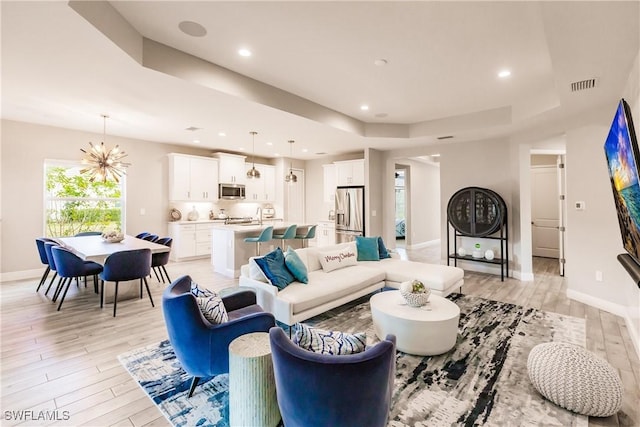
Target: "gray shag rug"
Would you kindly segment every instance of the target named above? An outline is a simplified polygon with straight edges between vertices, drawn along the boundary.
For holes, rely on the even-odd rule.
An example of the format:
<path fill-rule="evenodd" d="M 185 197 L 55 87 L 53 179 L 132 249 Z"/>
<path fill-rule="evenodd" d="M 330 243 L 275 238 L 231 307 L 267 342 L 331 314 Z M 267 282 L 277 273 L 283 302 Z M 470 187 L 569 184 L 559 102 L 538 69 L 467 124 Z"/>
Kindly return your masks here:
<path fill-rule="evenodd" d="M 453 294 L 448 297 L 460 307 L 461 312 L 456 346 L 446 354 L 435 356 L 414 356 L 397 351 L 395 388 L 389 422 L 390 427 L 413 426 L 532 426 L 537 425 L 588 426 L 587 417 L 572 413 L 548 401 L 535 390 L 528 379 L 526 365 L 529 352 L 537 344 L 554 341 L 585 345 L 585 320 L 471 296 Z M 119 360 L 174 426 L 228 426 L 228 374 L 202 379 L 192 398 L 187 398 L 191 378 L 182 369 L 167 341 L 119 355 Z M 369 345 L 377 342 L 373 328 L 368 296 L 310 319 L 304 323 L 321 328 L 349 332 L 366 331 Z"/>

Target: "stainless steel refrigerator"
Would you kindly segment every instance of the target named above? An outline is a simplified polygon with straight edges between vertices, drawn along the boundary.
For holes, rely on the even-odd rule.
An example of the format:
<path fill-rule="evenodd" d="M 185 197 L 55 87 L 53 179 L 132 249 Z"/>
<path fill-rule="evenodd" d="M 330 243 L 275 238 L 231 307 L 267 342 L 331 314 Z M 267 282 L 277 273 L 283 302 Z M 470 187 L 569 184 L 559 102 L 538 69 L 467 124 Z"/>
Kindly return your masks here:
<path fill-rule="evenodd" d="M 335 219 L 336 243 L 341 243 L 355 240 L 356 236 L 364 235 L 364 186 L 347 186 L 345 187 L 337 187 L 335 197 Z"/>

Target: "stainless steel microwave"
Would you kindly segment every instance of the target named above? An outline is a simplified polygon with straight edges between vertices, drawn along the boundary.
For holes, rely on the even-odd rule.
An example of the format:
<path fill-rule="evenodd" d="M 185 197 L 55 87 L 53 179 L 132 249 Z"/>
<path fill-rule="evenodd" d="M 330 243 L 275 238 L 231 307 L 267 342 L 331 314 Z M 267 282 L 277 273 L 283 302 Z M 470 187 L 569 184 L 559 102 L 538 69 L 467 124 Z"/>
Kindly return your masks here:
<path fill-rule="evenodd" d="M 246 196 L 245 191 L 245 185 L 241 184 L 237 184 L 219 183 L 219 199 L 245 199 Z"/>

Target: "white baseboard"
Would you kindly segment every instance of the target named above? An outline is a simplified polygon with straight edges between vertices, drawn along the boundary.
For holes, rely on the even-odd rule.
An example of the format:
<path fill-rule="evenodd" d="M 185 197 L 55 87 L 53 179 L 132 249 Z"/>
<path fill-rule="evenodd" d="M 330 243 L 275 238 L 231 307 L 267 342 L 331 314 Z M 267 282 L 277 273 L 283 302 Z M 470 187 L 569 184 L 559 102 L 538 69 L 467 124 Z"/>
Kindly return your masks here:
<path fill-rule="evenodd" d="M 32 279 L 37 279 L 41 277 L 44 272 L 45 266 L 41 269 L 36 269 L 19 271 L 0 273 L 0 282 L 4 282 L 21 280 Z"/>
<path fill-rule="evenodd" d="M 634 323 L 629 316 L 626 307 L 609 301 L 603 300 L 594 296 L 573 290 L 567 289 L 566 293 L 567 297 L 574 300 L 613 314 L 623 318 L 633 344 L 637 355 L 640 355 L 640 340 L 639 335 L 640 331 L 636 330 Z"/>

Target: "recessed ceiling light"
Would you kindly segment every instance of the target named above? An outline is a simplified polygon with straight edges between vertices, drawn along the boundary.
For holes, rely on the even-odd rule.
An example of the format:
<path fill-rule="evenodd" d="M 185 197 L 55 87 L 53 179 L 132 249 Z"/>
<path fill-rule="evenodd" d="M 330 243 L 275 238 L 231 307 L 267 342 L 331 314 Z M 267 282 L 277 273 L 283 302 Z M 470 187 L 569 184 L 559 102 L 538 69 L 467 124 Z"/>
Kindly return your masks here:
<path fill-rule="evenodd" d="M 374 60 L 374 65 L 379 66 L 383 66 L 387 65 L 389 61 L 385 59 L 379 58 L 381 59 L 378 59 Z"/>
<path fill-rule="evenodd" d="M 503 78 L 509 77 L 511 75 L 511 71 L 506 69 L 505 70 L 501 70 L 498 74 L 498 77 Z"/>
<path fill-rule="evenodd" d="M 267 142 L 266 145 L 271 146 L 274 144 L 271 142 Z"/>
<path fill-rule="evenodd" d="M 432 154 L 431 157 L 440 157 L 440 154 L 438 153 L 434 154 Z"/>
<path fill-rule="evenodd" d="M 193 140 L 193 143 L 199 144 L 200 142 L 200 140 L 196 139 L 197 140 Z"/>
<path fill-rule="evenodd" d="M 181 31 L 186 34 L 193 37 L 202 37 L 207 34 L 207 30 L 200 24 L 195 22 L 189 21 L 181 21 L 178 26 Z"/>
<path fill-rule="evenodd" d="M 226 135 L 226 133 L 221 131 L 221 132 L 218 133 L 218 136 L 223 137 L 227 136 Z"/>
<path fill-rule="evenodd" d="M 275 158 L 276 157 L 279 157 L 281 155 L 278 153 L 274 153 Z"/>
<path fill-rule="evenodd" d="M 238 50 L 238 54 L 243 57 L 250 57 L 252 54 L 253 53 L 249 50 L 245 48 L 241 48 L 243 49 Z"/>
<path fill-rule="evenodd" d="M 305 153 L 308 152 L 308 149 L 304 148 L 305 149 L 300 150 Z"/>
<path fill-rule="evenodd" d="M 239 147 L 238 150 L 240 151 L 244 151 L 245 150 L 244 147 Z"/>
<path fill-rule="evenodd" d="M 360 108 L 362 111 L 367 111 L 369 110 L 369 106 L 367 105 L 361 105 Z"/>

